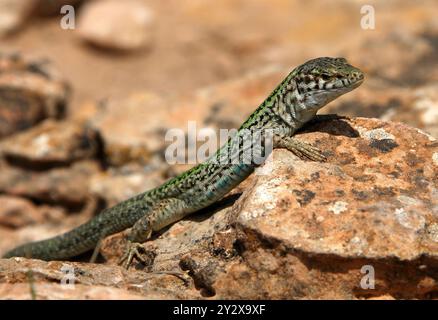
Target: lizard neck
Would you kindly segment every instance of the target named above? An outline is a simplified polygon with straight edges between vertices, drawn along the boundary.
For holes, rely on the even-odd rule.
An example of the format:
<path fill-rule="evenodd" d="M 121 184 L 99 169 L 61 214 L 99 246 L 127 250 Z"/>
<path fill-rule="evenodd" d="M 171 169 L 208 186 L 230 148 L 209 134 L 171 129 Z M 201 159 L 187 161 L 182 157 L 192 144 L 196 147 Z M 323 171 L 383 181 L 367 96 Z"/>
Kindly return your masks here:
<path fill-rule="evenodd" d="M 290 73 L 289 75 L 254 112 L 244 123 L 239 130 L 245 129 L 256 130 L 262 130 L 269 129 L 273 130 L 275 135 L 283 136 L 292 134 L 315 116 L 319 108 L 312 107 L 307 100 L 304 92 L 303 94 L 301 87 L 295 78 L 294 73 Z"/>

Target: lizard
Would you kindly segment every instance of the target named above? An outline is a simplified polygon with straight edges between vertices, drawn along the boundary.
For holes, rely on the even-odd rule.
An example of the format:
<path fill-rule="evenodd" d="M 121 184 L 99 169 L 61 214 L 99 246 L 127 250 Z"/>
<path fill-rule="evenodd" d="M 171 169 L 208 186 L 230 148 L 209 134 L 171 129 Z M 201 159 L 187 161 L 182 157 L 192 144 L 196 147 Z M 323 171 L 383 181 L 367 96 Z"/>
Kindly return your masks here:
<path fill-rule="evenodd" d="M 52 238 L 22 245 L 6 253 L 3 258 L 19 256 L 50 261 L 68 259 L 93 249 L 97 252 L 101 239 L 124 230 L 127 243 L 127 247 L 119 262 L 127 269 L 134 259 L 144 261 L 140 250 L 144 242 L 151 238 L 152 234 L 177 221 L 218 201 L 250 175 L 260 163 L 253 160 L 243 161 L 223 161 L 224 158 L 230 157 L 230 150 L 246 141 L 249 133 L 272 132 L 272 148 L 267 147 L 268 139 L 260 139 L 259 148 L 267 155 L 275 148 L 285 148 L 300 157 L 315 161 L 327 160 L 322 151 L 294 136 L 296 132 L 306 124 L 319 118 L 324 119 L 324 115 L 317 115 L 318 110 L 340 96 L 358 87 L 364 81 L 364 73 L 359 69 L 349 64 L 345 58 L 320 57 L 308 61 L 292 70 L 241 126 L 234 137 L 230 137 L 227 142 L 205 161 L 153 189 L 141 193 L 104 210 L 87 222 L 68 232 Z"/>

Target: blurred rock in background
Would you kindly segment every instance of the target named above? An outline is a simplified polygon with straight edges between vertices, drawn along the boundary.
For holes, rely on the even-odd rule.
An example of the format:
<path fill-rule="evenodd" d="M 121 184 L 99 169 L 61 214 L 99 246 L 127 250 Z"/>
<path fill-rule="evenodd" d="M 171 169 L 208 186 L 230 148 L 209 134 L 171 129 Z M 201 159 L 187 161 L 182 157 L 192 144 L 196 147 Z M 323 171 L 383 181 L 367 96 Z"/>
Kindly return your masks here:
<path fill-rule="evenodd" d="M 47 60 L 42 60 L 31 58 L 25 58 L 18 52 L 14 53 L 0 53 L 0 138 L 31 127 L 46 118 L 61 118 L 65 115 L 69 93 L 69 86 L 53 68 Z"/>
<path fill-rule="evenodd" d="M 102 1 L 91 2 L 85 5 L 81 14 L 78 24 L 78 30 L 81 37 L 95 45 L 110 49 L 123 50 L 132 50 L 141 48 L 150 44 L 152 33 L 151 26 L 153 19 L 153 15 L 149 8 L 138 1 L 132 0 L 123 1 L 113 0 L 106 0 Z"/>

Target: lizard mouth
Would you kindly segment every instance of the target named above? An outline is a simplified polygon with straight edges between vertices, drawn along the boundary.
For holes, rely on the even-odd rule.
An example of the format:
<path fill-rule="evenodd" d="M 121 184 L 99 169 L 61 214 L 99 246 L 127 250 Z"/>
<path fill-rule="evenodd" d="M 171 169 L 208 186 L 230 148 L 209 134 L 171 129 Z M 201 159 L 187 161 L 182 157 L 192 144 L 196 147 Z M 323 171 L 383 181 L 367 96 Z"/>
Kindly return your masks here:
<path fill-rule="evenodd" d="M 349 91 L 356 88 L 362 84 L 364 80 L 364 76 L 362 72 L 351 77 L 337 80 L 326 88 L 330 91 L 347 90 Z"/>
<path fill-rule="evenodd" d="M 364 80 L 364 76 L 362 72 L 353 74 L 350 78 L 338 79 L 334 82 L 328 84 L 325 89 L 319 89 L 312 92 L 309 92 L 306 96 L 308 103 L 313 105 L 318 108 L 322 105 L 324 105 L 338 97 L 353 90 L 362 84 Z"/>
<path fill-rule="evenodd" d="M 349 77 L 350 83 L 353 87 L 355 85 L 357 86 L 361 84 L 364 80 L 364 73 L 359 70 L 358 71 L 351 73 L 353 74 Z"/>
<path fill-rule="evenodd" d="M 352 89 L 356 88 L 361 85 L 364 81 L 364 76 L 362 73 L 359 78 L 356 79 L 358 80 L 353 81 L 350 85 Z"/>

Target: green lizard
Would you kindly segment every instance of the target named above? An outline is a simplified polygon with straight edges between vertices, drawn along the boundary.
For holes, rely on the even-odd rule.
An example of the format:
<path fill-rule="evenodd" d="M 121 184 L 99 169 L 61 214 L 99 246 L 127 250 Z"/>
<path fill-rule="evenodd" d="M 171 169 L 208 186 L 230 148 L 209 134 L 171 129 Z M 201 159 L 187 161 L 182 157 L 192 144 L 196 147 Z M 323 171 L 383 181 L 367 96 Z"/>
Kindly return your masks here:
<path fill-rule="evenodd" d="M 364 76 L 360 70 L 352 66 L 343 58 L 333 58 L 324 57 L 311 60 L 296 68 L 281 82 L 269 96 L 250 116 L 243 124 L 236 135 L 232 138 L 209 159 L 154 189 L 144 192 L 103 211 L 88 222 L 64 234 L 45 240 L 22 245 L 5 254 L 5 258 L 16 256 L 22 256 L 47 260 L 60 260 L 72 257 L 97 247 L 102 238 L 132 228 L 126 232 L 128 247 L 121 261 L 127 269 L 134 258 L 143 259 L 139 251 L 141 244 L 151 237 L 152 232 L 157 231 L 181 219 L 187 215 L 206 207 L 217 201 L 250 175 L 258 164 L 253 161 L 222 161 L 233 153 L 229 151 L 237 146 L 241 146 L 248 138 L 248 132 L 256 134 L 270 131 L 273 137 L 272 142 L 274 148 L 285 148 L 300 156 L 316 161 L 324 161 L 325 157 L 318 149 L 293 137 L 294 133 L 306 123 L 315 118 L 318 110 L 331 101 L 357 87 L 363 82 Z M 267 145 L 268 139 L 260 139 L 260 149 L 265 153 L 269 153 Z"/>

